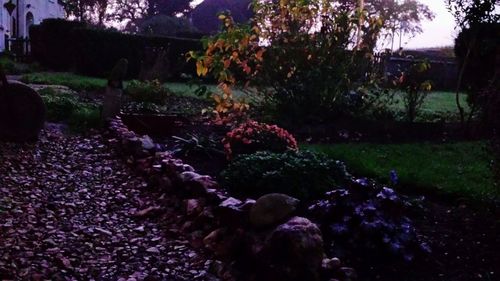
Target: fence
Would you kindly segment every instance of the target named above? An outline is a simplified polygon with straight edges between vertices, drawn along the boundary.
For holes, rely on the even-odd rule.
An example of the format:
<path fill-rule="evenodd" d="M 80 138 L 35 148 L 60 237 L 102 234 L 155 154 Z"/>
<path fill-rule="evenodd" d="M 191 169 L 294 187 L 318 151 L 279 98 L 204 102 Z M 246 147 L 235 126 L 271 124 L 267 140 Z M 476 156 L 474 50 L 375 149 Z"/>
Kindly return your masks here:
<path fill-rule="evenodd" d="M 15 60 L 20 61 L 28 61 L 31 55 L 31 51 L 30 40 L 26 38 L 10 38 L 6 36 L 5 39 L 5 51 L 9 54 L 14 57 Z"/>
<path fill-rule="evenodd" d="M 457 64 L 454 60 L 454 58 L 428 56 L 424 54 L 416 55 L 398 55 L 387 53 L 380 53 L 375 55 L 375 63 L 378 71 L 382 74 L 389 80 L 395 77 L 400 73 L 408 68 L 412 63 L 420 62 L 424 59 L 428 60 L 431 66 L 425 78 L 431 81 L 434 89 L 439 90 L 452 91 L 456 88 L 458 73 L 458 68 Z"/>

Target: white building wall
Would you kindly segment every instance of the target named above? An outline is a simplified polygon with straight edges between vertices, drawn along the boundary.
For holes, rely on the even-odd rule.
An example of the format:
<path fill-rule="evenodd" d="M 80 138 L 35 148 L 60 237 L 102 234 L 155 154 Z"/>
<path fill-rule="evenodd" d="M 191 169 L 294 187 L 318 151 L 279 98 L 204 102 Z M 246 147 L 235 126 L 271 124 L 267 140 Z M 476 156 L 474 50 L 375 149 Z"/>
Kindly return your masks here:
<path fill-rule="evenodd" d="M 17 17 L 19 14 L 19 32 L 18 37 L 24 38 L 29 37 L 29 27 L 26 22 L 27 17 L 30 13 L 33 17 L 33 24 L 40 24 L 44 19 L 53 18 L 65 18 L 65 12 L 63 6 L 59 4 L 57 0 L 11 0 L 16 4 L 16 8 L 10 16 L 4 5 L 9 0 L 0 0 L 0 51 L 5 50 L 5 41 L 4 39 L 6 35 L 12 38 L 15 33 L 12 29 L 12 19 Z"/>

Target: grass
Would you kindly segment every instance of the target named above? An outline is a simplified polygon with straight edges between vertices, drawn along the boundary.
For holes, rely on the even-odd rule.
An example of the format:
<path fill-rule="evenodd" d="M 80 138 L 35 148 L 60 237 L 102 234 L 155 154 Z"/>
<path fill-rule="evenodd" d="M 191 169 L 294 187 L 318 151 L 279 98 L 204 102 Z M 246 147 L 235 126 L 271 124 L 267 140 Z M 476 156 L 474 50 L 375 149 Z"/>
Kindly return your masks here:
<path fill-rule="evenodd" d="M 78 91 L 93 91 L 101 89 L 106 86 L 107 82 L 105 79 L 88 77 L 64 72 L 41 72 L 37 73 L 34 73 L 23 75 L 20 80 L 25 83 L 34 84 L 61 85 L 66 86 L 73 90 Z"/>
<path fill-rule="evenodd" d="M 25 74 L 21 78 L 21 82 L 32 84 L 42 84 L 61 85 L 66 86 L 76 91 L 93 91 L 101 89 L 106 86 L 108 80 L 101 78 L 95 78 L 71 73 L 65 72 L 40 72 L 36 73 Z M 205 98 L 197 95 L 196 91 L 199 86 L 186 83 L 172 82 L 168 82 L 163 85 L 173 92 L 179 95 L 184 96 L 200 98 Z M 206 86 L 209 93 L 217 92 L 217 85 L 201 85 Z M 234 94 L 236 98 L 248 96 L 243 92 L 235 89 Z"/>
<path fill-rule="evenodd" d="M 434 194 L 475 199 L 486 199 L 500 196 L 500 189 L 495 186 L 490 169 L 491 156 L 490 156 L 485 142 L 462 142 L 446 144 L 418 143 L 404 144 L 345 144 L 323 145 L 303 145 L 304 149 L 325 153 L 333 158 L 343 160 L 355 175 L 372 177 L 388 184 L 391 170 L 395 170 L 399 176 L 400 188 L 412 188 L 416 191 L 430 192 Z"/>
<path fill-rule="evenodd" d="M 451 117 L 452 120 L 459 120 L 459 111 L 456 104 L 456 98 L 455 93 L 451 92 L 439 91 L 435 91 L 428 94 L 422 106 L 420 114 L 419 114 L 421 118 L 427 119 L 438 116 Z M 402 112 L 405 112 L 404 103 L 402 96 L 402 93 L 394 95 L 394 104 L 390 105 L 392 109 Z M 470 110 L 468 106 L 467 99 L 467 95 L 463 93 L 459 94 L 460 103 L 464 108 L 467 113 Z"/>
<path fill-rule="evenodd" d="M 106 86 L 107 79 L 89 77 L 65 72 L 40 72 L 22 75 L 21 82 L 36 84 L 50 84 L 66 86 L 76 91 L 91 91 L 98 90 Z M 427 97 L 423 105 L 422 111 L 422 115 L 439 115 L 443 113 L 454 115 L 458 114 L 458 110 L 455 101 L 455 94 L 451 92 L 431 92 Z M 197 95 L 196 92 L 198 86 L 187 83 L 181 83 L 171 82 L 164 84 L 167 88 L 181 96 L 187 96 L 191 97 L 204 98 Z M 391 107 L 395 110 L 400 111 L 404 111 L 404 104 L 401 95 L 395 95 L 395 102 Z M 251 102 L 259 100 L 259 97 L 252 97 L 240 90 L 235 90 L 233 94 L 237 98 L 245 98 Z M 207 92 L 212 93 L 217 92 L 217 85 L 201 85 L 207 87 Z M 460 98 L 462 104 L 467 110 L 466 95 L 461 93 Z"/>

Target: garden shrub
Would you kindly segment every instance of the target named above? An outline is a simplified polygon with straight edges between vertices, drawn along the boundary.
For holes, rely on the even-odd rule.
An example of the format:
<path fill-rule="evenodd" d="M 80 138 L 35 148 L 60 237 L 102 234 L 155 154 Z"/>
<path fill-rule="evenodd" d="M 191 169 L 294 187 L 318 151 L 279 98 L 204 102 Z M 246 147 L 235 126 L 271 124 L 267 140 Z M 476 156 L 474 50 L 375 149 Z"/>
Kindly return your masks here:
<path fill-rule="evenodd" d="M 10 58 L 6 56 L 1 56 L 0 59 L 0 64 L 2 68 L 5 72 L 6 74 L 15 75 L 30 73 L 37 71 L 40 69 L 39 65 L 35 63 L 30 64 L 17 62 L 14 61 Z"/>
<path fill-rule="evenodd" d="M 463 68 L 464 74 L 462 85 L 462 89 L 468 94 L 468 102 L 472 108 L 477 108 L 481 111 L 483 121 L 489 122 L 488 108 L 492 100 L 496 99 L 495 95 L 498 95 L 498 91 L 485 91 L 483 90 L 494 85 L 500 80 L 498 76 L 500 49 L 499 51 L 500 41 L 500 23 L 480 23 L 464 29 L 461 31 L 455 41 L 455 52 L 459 66 Z"/>
<path fill-rule="evenodd" d="M 297 142 L 293 136 L 287 131 L 275 125 L 270 125 L 250 120 L 229 132 L 223 140 L 224 147 L 227 158 L 230 159 L 236 156 L 244 154 L 251 154 L 260 151 L 268 151 L 280 153 L 290 150 L 298 150 Z"/>
<path fill-rule="evenodd" d="M 262 151 L 254 154 L 244 155 L 236 158 L 221 174 L 222 183 L 226 187 L 234 194 L 241 196 L 245 196 L 256 198 L 269 193 L 283 193 L 297 198 L 306 200 L 314 198 L 318 198 L 326 192 L 333 189 L 335 185 L 345 182 L 349 177 L 345 167 L 341 162 L 333 160 L 324 155 L 311 152 L 300 152 L 290 151 L 283 153 L 274 153 L 266 151 Z"/>
<path fill-rule="evenodd" d="M 138 78 L 145 52 L 148 47 L 155 48 L 162 48 L 166 50 L 169 63 L 168 70 L 177 79 L 184 72 L 195 76 L 194 66 L 185 62 L 185 54 L 190 50 L 201 50 L 201 44 L 199 40 L 178 38 L 145 36 L 120 33 L 114 30 L 108 30 L 91 28 L 82 23 L 58 19 L 48 19 L 37 25 L 30 28 L 30 37 L 32 44 L 32 56 L 43 65 L 56 70 L 65 71 L 75 70 L 79 73 L 91 76 L 106 77 L 118 60 L 125 58 L 129 61 L 127 78 Z"/>
<path fill-rule="evenodd" d="M 125 92 L 129 98 L 130 97 L 131 101 L 138 103 L 151 103 L 155 104 L 160 105 L 164 104 L 167 97 L 171 95 L 170 91 L 166 88 L 157 80 L 149 81 L 140 81 L 134 80 L 129 83 L 126 88 Z"/>
<path fill-rule="evenodd" d="M 309 207 L 310 216 L 319 224 L 326 239 L 330 244 L 330 254 L 360 262 L 367 262 L 373 266 L 373 262 L 381 261 L 386 262 L 390 259 L 403 259 L 407 261 L 411 261 L 420 254 L 430 253 L 430 249 L 426 243 L 420 240 L 411 220 L 405 216 L 409 206 L 414 206 L 407 200 L 399 196 L 395 191 L 390 188 L 378 185 L 371 181 L 364 179 L 352 179 L 341 188 L 328 192 L 326 199 L 318 201 Z"/>
<path fill-rule="evenodd" d="M 72 112 L 69 118 L 68 123 L 70 130 L 77 132 L 84 132 L 90 129 L 95 129 L 101 127 L 101 117 L 100 108 L 94 105 L 81 105 Z"/>
<path fill-rule="evenodd" d="M 197 61 L 197 73 L 201 76 L 212 75 L 227 87 L 252 85 L 266 96 L 266 104 L 275 108 L 275 115 L 282 122 L 288 122 L 292 124 L 327 121 L 333 118 L 357 112 L 361 106 L 368 88 L 379 81 L 379 75 L 374 71 L 373 54 L 362 42 L 354 42 L 359 15 L 357 9 L 345 9 L 340 5 L 326 5 L 327 1 L 314 0 L 310 1 L 291 0 L 293 1 L 253 1 L 254 15 L 252 25 L 236 24 L 228 14 L 219 14 L 223 26 L 222 31 L 204 42 L 205 52 L 191 52 L 189 56 Z M 229 91 L 223 91 L 222 98 L 216 100 L 216 112 L 221 108 L 231 110 L 234 101 Z M 379 30 L 381 21 L 366 15 L 367 30 Z M 358 48 L 352 47 L 359 43 Z"/>
<path fill-rule="evenodd" d="M 79 101 L 78 97 L 68 93 L 56 91 L 52 88 L 46 88 L 39 91 L 40 94 L 47 108 L 47 119 L 52 122 L 67 122 L 68 125 L 71 131 L 78 132 L 83 132 L 92 128 L 97 128 L 101 126 L 100 109 L 97 105 Z"/>
<path fill-rule="evenodd" d="M 432 88 L 431 81 L 424 79 L 426 79 L 425 75 L 431 66 L 429 62 L 424 60 L 419 62 L 412 63 L 408 68 L 401 72 L 395 83 L 403 92 L 403 100 L 407 117 L 407 121 L 414 122 L 428 94 Z"/>
<path fill-rule="evenodd" d="M 52 88 L 46 88 L 39 91 L 41 96 L 44 101 L 47 108 L 47 116 L 48 120 L 56 122 L 68 120 L 73 112 L 79 105 L 78 98 L 68 93 L 64 93 L 56 91 Z"/>

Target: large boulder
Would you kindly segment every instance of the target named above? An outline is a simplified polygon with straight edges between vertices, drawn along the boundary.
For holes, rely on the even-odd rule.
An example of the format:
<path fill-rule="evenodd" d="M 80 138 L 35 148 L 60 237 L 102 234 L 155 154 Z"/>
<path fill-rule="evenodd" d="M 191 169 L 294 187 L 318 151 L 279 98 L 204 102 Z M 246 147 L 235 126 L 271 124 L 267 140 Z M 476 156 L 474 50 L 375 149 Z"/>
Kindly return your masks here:
<path fill-rule="evenodd" d="M 325 256 L 324 252 L 322 235 L 320 230 L 317 225 L 305 218 L 299 217 L 294 217 L 285 223 L 278 226 L 275 230 L 271 232 L 266 240 L 261 253 L 265 268 L 268 270 L 263 270 L 263 280 L 287 280 L 291 281 L 298 280 L 304 281 L 313 280 L 318 280 L 323 260 Z"/>
<path fill-rule="evenodd" d="M 0 86 L 0 139 L 5 140 L 19 142 L 29 141 L 37 139 L 40 132 L 44 125 L 46 116 L 46 108 L 42 99 L 38 93 L 28 86 L 22 83 L 14 81 L 8 81 L 4 80 Z"/>
<path fill-rule="evenodd" d="M 250 221 L 252 225 L 259 228 L 263 227 L 272 226 L 280 223 L 284 221 L 292 215 L 295 211 L 299 202 L 299 200 L 284 194 L 272 193 L 263 196 L 259 198 L 250 210 Z"/>

